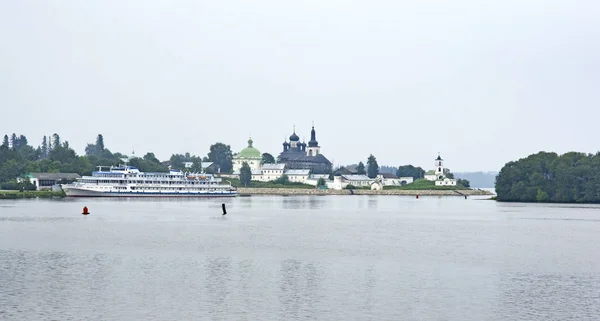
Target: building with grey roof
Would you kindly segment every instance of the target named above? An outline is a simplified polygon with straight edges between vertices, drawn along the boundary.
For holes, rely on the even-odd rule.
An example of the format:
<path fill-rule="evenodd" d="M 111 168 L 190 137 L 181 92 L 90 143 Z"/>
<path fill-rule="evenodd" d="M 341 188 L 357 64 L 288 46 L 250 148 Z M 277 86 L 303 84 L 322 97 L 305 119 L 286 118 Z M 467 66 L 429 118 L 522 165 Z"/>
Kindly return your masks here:
<path fill-rule="evenodd" d="M 76 173 L 30 173 L 24 176 L 28 178 L 30 182 L 36 186 L 36 190 L 46 189 L 50 189 L 54 186 L 58 184 L 62 181 L 66 181 L 68 182 L 73 181 L 82 176 Z"/>

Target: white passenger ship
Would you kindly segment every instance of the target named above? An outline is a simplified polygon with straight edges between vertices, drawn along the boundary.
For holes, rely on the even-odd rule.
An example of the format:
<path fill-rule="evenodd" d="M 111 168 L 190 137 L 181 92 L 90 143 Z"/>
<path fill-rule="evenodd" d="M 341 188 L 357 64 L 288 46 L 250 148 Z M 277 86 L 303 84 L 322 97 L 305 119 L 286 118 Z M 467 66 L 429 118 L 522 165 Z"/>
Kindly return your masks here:
<path fill-rule="evenodd" d="M 109 197 L 150 197 L 167 196 L 171 197 L 226 196 L 237 196 L 237 190 L 230 184 L 224 184 L 221 179 L 209 174 L 185 173 L 179 170 L 171 170 L 167 173 L 158 173 L 140 172 L 136 167 L 126 166 L 111 167 L 107 172 L 101 169 L 109 166 L 99 166 L 98 171 L 93 172 L 91 176 L 84 176 L 73 183 L 61 185 L 67 196 L 79 196 L 92 197 L 96 196 Z"/>

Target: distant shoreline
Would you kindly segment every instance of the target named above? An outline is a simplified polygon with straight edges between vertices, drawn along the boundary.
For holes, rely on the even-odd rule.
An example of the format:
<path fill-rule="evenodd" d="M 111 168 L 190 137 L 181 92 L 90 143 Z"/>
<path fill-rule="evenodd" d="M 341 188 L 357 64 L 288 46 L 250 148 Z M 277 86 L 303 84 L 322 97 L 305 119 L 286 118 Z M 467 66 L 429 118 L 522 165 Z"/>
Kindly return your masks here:
<path fill-rule="evenodd" d="M 325 189 L 318 189 L 264 188 L 238 188 L 239 196 L 266 195 L 397 195 L 414 196 L 418 195 L 429 196 L 476 196 L 490 196 L 495 195 L 489 191 L 476 189 L 472 190 L 396 190 L 375 190 L 355 189 L 351 190 L 345 189 L 341 190 Z"/>
<path fill-rule="evenodd" d="M 414 196 L 418 195 L 423 196 L 457 196 L 461 197 L 468 196 L 491 196 L 496 195 L 488 191 L 476 189 L 470 190 L 377 190 L 355 189 L 351 190 L 347 189 L 340 190 L 326 189 L 284 188 L 238 188 L 238 196 L 267 195 L 281 196 L 308 195 L 383 195 Z M 60 198 L 67 196 L 62 192 L 40 191 L 0 191 L 0 199 L 40 198 L 51 198 L 55 197 Z"/>

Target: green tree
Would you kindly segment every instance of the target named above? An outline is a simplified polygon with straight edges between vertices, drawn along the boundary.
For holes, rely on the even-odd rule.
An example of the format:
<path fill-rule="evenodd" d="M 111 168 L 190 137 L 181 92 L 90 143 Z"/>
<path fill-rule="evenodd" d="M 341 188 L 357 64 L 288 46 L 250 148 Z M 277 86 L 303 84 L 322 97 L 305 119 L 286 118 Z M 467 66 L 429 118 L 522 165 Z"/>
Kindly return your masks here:
<path fill-rule="evenodd" d="M 61 146 L 61 142 L 60 137 L 57 133 L 54 133 L 52 136 L 53 140 L 53 144 L 51 144 L 55 147 L 53 148 L 56 148 L 60 146 Z"/>
<path fill-rule="evenodd" d="M 326 182 L 324 178 L 319 178 L 318 183 L 317 181 L 317 186 L 325 186 L 326 184 Z"/>
<path fill-rule="evenodd" d="M 366 175 L 365 166 L 363 162 L 359 162 L 356 168 L 358 176 L 359 175 Z"/>
<path fill-rule="evenodd" d="M 18 138 L 18 146 L 19 148 L 23 147 L 28 146 L 28 141 L 26 137 L 27 136 L 21 135 Z"/>
<path fill-rule="evenodd" d="M 44 134 L 41 146 L 41 153 L 40 157 L 42 158 L 46 158 L 48 155 L 48 149 L 47 138 Z"/>
<path fill-rule="evenodd" d="M 103 137 L 101 134 L 98 134 L 95 144 L 88 144 L 85 149 L 86 156 L 93 156 L 102 157 L 109 156 L 109 157 L 106 158 L 110 158 L 110 155 L 106 155 Z"/>
<path fill-rule="evenodd" d="M 289 178 L 286 174 L 284 174 L 278 178 L 275 181 L 274 179 L 274 183 L 278 184 L 282 184 L 285 185 L 290 183 Z"/>
<path fill-rule="evenodd" d="M 96 145 L 95 143 L 98 152 L 100 152 L 104 151 L 105 148 L 104 143 L 103 136 L 102 134 L 98 134 L 96 141 Z"/>
<path fill-rule="evenodd" d="M 518 160 L 506 163 L 496 177 L 496 186 L 497 200 L 502 201 L 544 202 L 581 203 L 600 203 L 600 174 L 597 169 L 600 168 L 600 153 L 589 154 L 574 152 L 566 153 L 560 156 L 555 153 L 540 152 Z"/>
<path fill-rule="evenodd" d="M 133 158 L 129 160 L 129 165 L 137 168 L 143 172 L 168 172 L 168 167 L 160 163 L 160 162 L 156 157 L 154 153 L 150 152 L 143 156 L 143 158 Z"/>
<path fill-rule="evenodd" d="M 192 165 L 190 168 L 190 172 L 199 173 L 203 172 L 202 163 L 202 161 L 200 157 L 191 157 Z"/>
<path fill-rule="evenodd" d="M 177 169 L 183 169 L 186 161 L 186 159 L 185 155 L 179 154 L 173 154 L 170 158 L 169 162 L 170 162 L 171 167 Z"/>
<path fill-rule="evenodd" d="M 455 178 L 453 173 L 448 168 L 444 168 L 444 174 L 447 178 L 452 179 L 454 179 Z"/>
<path fill-rule="evenodd" d="M 143 157 L 143 159 L 149 162 L 157 163 L 161 163 L 160 162 L 156 157 L 154 153 L 150 152 L 147 152 Z"/>
<path fill-rule="evenodd" d="M 18 139 L 15 133 L 14 132 L 11 136 L 11 141 L 10 139 L 11 146 L 13 149 L 17 149 L 18 147 L 18 143 L 19 145 Z"/>
<path fill-rule="evenodd" d="M 262 155 L 262 159 L 261 164 L 271 164 L 275 163 L 275 159 L 271 154 L 267 153 L 263 153 Z"/>
<path fill-rule="evenodd" d="M 397 171 L 396 172 L 396 176 L 399 177 L 411 177 L 415 180 L 419 179 L 424 177 L 425 171 L 420 167 L 416 167 L 412 165 L 402 165 L 404 166 L 399 166 Z"/>
<path fill-rule="evenodd" d="M 4 147 L 8 148 L 10 147 L 9 144 L 9 139 L 7 135 L 4 135 L 3 142 L 1 146 Z"/>
<path fill-rule="evenodd" d="M 470 182 L 468 180 L 464 179 L 458 179 L 457 181 L 457 185 L 459 185 L 466 188 L 470 188 Z"/>
<path fill-rule="evenodd" d="M 369 178 L 376 178 L 379 173 L 379 166 L 377 162 L 375 157 L 371 154 L 368 159 L 367 164 L 367 174 Z"/>
<path fill-rule="evenodd" d="M 240 173 L 239 175 L 241 184 L 242 184 L 246 187 L 249 185 L 252 177 L 252 174 L 251 169 L 247 162 L 243 162 L 241 167 L 240 169 Z"/>
<path fill-rule="evenodd" d="M 536 196 L 536 201 L 540 202 L 544 202 L 548 201 L 549 197 L 547 193 L 547 192 L 544 191 L 538 188 Z"/>
<path fill-rule="evenodd" d="M 0 182 L 6 182 L 12 179 L 19 177 L 24 174 L 25 164 L 14 159 L 10 159 L 0 164 Z"/>
<path fill-rule="evenodd" d="M 67 143 L 66 143 L 62 145 L 55 145 L 53 149 L 49 154 L 49 156 L 50 160 L 59 162 L 60 163 L 69 163 L 74 161 L 77 157 L 77 156 L 74 150 L 69 147 Z"/>
<path fill-rule="evenodd" d="M 208 154 L 208 160 L 217 164 L 223 173 L 227 173 L 231 171 L 233 166 L 233 155 L 230 147 L 231 146 L 218 142 L 210 146 L 210 151 Z"/>

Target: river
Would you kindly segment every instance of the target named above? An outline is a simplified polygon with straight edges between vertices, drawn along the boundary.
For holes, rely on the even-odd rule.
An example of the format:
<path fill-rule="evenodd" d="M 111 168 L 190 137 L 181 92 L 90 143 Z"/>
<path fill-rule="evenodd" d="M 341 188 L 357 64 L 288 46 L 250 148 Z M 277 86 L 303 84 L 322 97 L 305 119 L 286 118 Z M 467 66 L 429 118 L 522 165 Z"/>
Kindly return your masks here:
<path fill-rule="evenodd" d="M 111 199 L 5 200 L 0 202 L 0 320 L 461 320 L 600 320 L 600 206 L 587 205 L 505 204 L 479 198 L 443 197 L 360 196 L 254 196 L 229 199 Z M 82 206 L 88 206 L 91 215 L 81 216 Z M 224 201 L 229 214 L 221 216 L 221 205 Z"/>

